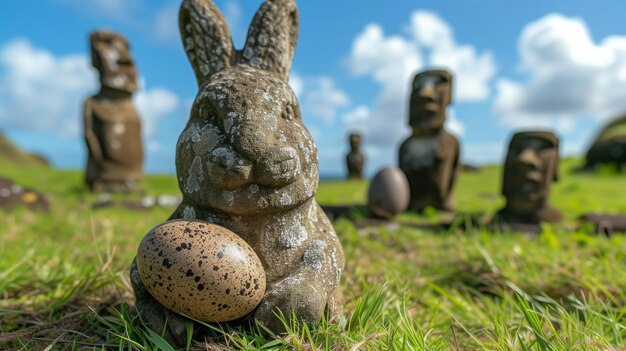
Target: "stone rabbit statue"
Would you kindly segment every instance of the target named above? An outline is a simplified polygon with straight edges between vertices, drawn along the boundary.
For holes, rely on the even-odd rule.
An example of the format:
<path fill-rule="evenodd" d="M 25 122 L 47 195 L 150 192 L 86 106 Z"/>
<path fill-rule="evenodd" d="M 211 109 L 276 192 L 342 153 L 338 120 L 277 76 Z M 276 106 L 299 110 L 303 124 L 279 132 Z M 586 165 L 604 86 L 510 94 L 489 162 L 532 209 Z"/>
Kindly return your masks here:
<path fill-rule="evenodd" d="M 183 0 L 180 10 L 180 30 L 186 52 L 195 72 L 199 87 L 189 120 L 177 143 L 176 163 L 178 180 L 184 199 L 170 219 L 201 219 L 223 226 L 236 233 L 254 249 L 266 270 L 267 291 L 253 318 L 275 332 L 284 332 L 284 326 L 275 314 L 279 310 L 289 319 L 293 313 L 299 322 L 319 322 L 327 309 L 332 317 L 340 308 L 337 289 L 344 265 L 344 255 L 334 229 L 314 198 L 319 179 L 316 145 L 302 122 L 298 100 L 287 82 L 298 35 L 298 11 L 294 0 L 265 0 L 251 23 L 244 49 L 239 51 L 233 48 L 229 29 L 222 14 L 211 0 Z M 133 264 L 131 275 L 137 299 L 137 311 L 154 329 L 161 331 L 167 322 L 166 337 L 179 344 L 185 340 L 185 319 L 159 305 L 146 291 Z"/>

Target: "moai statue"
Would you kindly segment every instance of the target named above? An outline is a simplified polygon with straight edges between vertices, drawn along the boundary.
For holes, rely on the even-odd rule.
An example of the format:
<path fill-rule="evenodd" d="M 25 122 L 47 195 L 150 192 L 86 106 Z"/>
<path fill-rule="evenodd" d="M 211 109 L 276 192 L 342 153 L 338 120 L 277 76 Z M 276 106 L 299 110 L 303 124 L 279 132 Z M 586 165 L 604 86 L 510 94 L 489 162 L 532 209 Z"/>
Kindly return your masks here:
<path fill-rule="evenodd" d="M 409 110 L 409 124 L 412 129 L 412 135 L 402 143 L 399 152 L 399 167 L 405 174 L 409 182 L 411 192 L 409 209 L 421 212 L 428 206 L 441 210 L 450 211 L 454 209 L 453 190 L 461 165 L 459 161 L 460 153 L 460 146 L 458 140 L 444 129 L 444 125 L 446 118 L 446 109 L 452 100 L 452 77 L 447 70 L 429 70 L 416 75 L 413 81 Z"/>
<path fill-rule="evenodd" d="M 85 176 L 85 180 L 90 189 L 95 192 L 126 192 L 138 190 L 142 175 L 143 154 L 140 119 L 131 99 L 133 94 L 137 89 L 137 74 L 135 65 L 129 51 L 129 45 L 126 39 L 119 34 L 107 31 L 95 31 L 90 36 L 92 63 L 99 73 L 101 86 L 100 92 L 84 101 L 84 133 L 88 151 L 88 158 Z"/>
<path fill-rule="evenodd" d="M 605 127 L 599 134 L 586 154 L 586 163 L 584 168 L 589 169 L 594 169 L 597 165 L 608 164 L 614 165 L 619 169 L 623 169 L 626 164 L 626 115 L 615 119 Z"/>
<path fill-rule="evenodd" d="M 351 150 L 346 157 L 346 161 L 348 172 L 348 179 L 363 179 L 363 170 L 364 166 L 365 158 L 360 148 L 361 146 L 361 135 L 354 133 L 349 135 L 349 141 Z"/>
<path fill-rule="evenodd" d="M 559 172 L 559 139 L 554 133 L 547 131 L 527 131 L 514 134 L 510 142 L 503 172 L 502 194 L 506 197 L 506 206 L 499 211 L 494 219 L 494 223 L 516 225 L 537 225 L 541 222 L 558 222 L 562 220 L 562 213 L 551 206 L 548 201 L 552 182 L 558 180 Z"/>
<path fill-rule="evenodd" d="M 298 11 L 294 0 L 265 0 L 252 21 L 244 49 L 240 51 L 233 48 L 229 28 L 223 15 L 211 0 L 183 0 L 179 16 L 182 41 L 196 76 L 200 90 L 194 102 L 189 120 L 178 141 L 176 157 L 177 176 L 184 201 L 169 219 L 200 219 L 225 227 L 240 236 L 254 249 L 265 269 L 267 288 L 265 295 L 252 317 L 273 332 L 285 332 L 284 325 L 275 314 L 280 311 L 289 321 L 294 314 L 298 322 L 319 322 L 327 310 L 331 321 L 340 311 L 338 286 L 344 265 L 343 251 L 331 223 L 314 199 L 319 180 L 317 150 L 313 140 L 303 123 L 297 98 L 287 82 L 298 36 Z M 137 299 L 137 311 L 154 330 L 165 331 L 165 337 L 181 345 L 185 341 L 187 319 L 166 309 L 148 294 L 139 277 L 137 265 L 131 266 L 131 277 Z"/>

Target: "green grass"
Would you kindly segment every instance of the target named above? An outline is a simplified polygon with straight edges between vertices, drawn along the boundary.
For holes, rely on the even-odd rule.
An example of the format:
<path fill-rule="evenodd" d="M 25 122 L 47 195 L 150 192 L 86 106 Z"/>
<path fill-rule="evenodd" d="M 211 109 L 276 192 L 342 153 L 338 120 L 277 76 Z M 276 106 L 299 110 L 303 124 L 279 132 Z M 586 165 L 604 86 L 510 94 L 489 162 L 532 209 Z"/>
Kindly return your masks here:
<path fill-rule="evenodd" d="M 345 298 L 344 317 L 337 321 L 302 326 L 288 325 L 288 336 L 269 336 L 255 326 L 248 328 L 211 325 L 206 342 L 189 342 L 189 349 L 208 350 L 626 350 L 626 240 L 623 236 L 599 237 L 575 230 L 577 216 L 587 211 L 626 213 L 624 176 L 608 173 L 599 175 L 572 172 L 581 162 L 577 160 L 565 160 L 561 166 L 561 180 L 554 185 L 552 202 L 565 212 L 567 220 L 562 226 L 545 226 L 542 234 L 532 238 L 518 233 L 493 233 L 481 230 L 466 233 L 429 231 L 400 226 L 387 226 L 359 229 L 346 219 L 334 223 L 347 257 L 342 283 Z M 17 179 L 26 186 L 47 190 L 53 203 L 50 214 L 31 213 L 22 209 L 12 213 L 1 213 L 0 228 L 0 343 L 1 350 L 170 350 L 158 334 L 145 328 L 128 313 L 134 299 L 126 273 L 140 240 L 148 230 L 168 217 L 172 210 L 156 208 L 145 212 L 134 212 L 116 208 L 92 210 L 90 205 L 97 199 L 82 186 L 80 172 L 2 164 L 2 174 Z M 501 207 L 499 167 L 485 167 L 478 173 L 462 173 L 455 193 L 459 212 L 489 214 Z M 322 204 L 357 204 L 365 202 L 367 182 L 321 182 L 318 198 Z M 178 194 L 176 182 L 172 176 L 148 176 L 145 183 L 147 194 Z M 424 220 L 411 215 L 403 215 L 403 219 Z"/>

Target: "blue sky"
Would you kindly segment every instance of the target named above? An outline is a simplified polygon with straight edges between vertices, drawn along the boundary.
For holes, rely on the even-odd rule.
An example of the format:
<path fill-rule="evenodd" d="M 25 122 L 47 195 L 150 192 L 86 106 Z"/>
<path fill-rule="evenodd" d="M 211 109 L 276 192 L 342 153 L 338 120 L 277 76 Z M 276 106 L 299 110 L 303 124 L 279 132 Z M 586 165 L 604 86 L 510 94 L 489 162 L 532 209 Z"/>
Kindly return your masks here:
<path fill-rule="evenodd" d="M 616 115 L 626 113 L 626 28 L 623 24 L 625 1 L 556 0 L 552 1 L 440 0 L 409 1 L 299 0 L 301 25 L 300 36 L 290 80 L 298 95 L 306 124 L 318 143 L 321 176 L 342 176 L 348 131 L 363 132 L 368 175 L 385 165 L 395 165 L 398 145 L 410 133 L 406 125 L 406 99 L 412 74 L 427 67 L 447 67 L 455 74 L 455 94 L 448 125 L 462 141 L 462 159 L 475 164 L 499 162 L 511 131 L 517 128 L 552 128 L 561 136 L 565 155 L 582 154 L 599 127 Z M 57 167 L 82 168 L 86 158 L 80 130 L 81 101 L 97 90 L 97 76 L 89 64 L 87 34 L 93 29 L 106 28 L 121 32 L 129 38 L 141 77 L 142 88 L 135 98 L 145 124 L 146 169 L 150 172 L 174 172 L 174 149 L 197 89 L 193 74 L 182 48 L 176 27 L 178 0 L 40 0 L 36 6 L 30 1 L 4 1 L 0 3 L 0 129 L 25 149 L 46 154 Z M 251 18 L 260 5 L 261 0 L 215 0 L 229 21 L 236 46 L 241 47 Z"/>

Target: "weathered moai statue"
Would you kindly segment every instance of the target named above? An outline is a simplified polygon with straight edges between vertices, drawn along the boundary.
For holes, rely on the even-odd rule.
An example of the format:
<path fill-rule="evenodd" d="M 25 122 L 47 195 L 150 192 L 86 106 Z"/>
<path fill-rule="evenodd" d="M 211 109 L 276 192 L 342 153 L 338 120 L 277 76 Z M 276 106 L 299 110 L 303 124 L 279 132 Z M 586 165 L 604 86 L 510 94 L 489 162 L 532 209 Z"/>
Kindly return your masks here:
<path fill-rule="evenodd" d="M 428 206 L 441 210 L 454 210 L 453 190 L 460 168 L 460 146 L 458 140 L 444 129 L 444 125 L 446 118 L 446 109 L 452 100 L 452 77 L 447 70 L 429 70 L 416 75 L 413 81 L 409 110 L 409 124 L 412 129 L 412 135 L 402 143 L 399 152 L 399 167 L 405 174 L 409 182 L 411 194 L 409 209 L 421 212 Z"/>
<path fill-rule="evenodd" d="M 233 48 L 229 28 L 222 14 L 211 0 L 183 0 L 179 16 L 181 36 L 200 88 L 193 105 L 189 121 L 178 141 L 176 157 L 177 176 L 184 200 L 169 219 L 201 219 L 225 227 L 238 235 L 252 247 L 260 259 L 266 272 L 267 290 L 262 302 L 253 314 L 255 320 L 275 332 L 283 332 L 285 328 L 275 314 L 280 310 L 289 320 L 294 314 L 299 322 L 319 322 L 325 310 L 333 317 L 340 311 L 338 287 L 344 264 L 344 257 L 341 245 L 330 222 L 314 198 L 319 181 L 317 151 L 313 140 L 303 123 L 297 99 L 287 82 L 298 36 L 298 11 L 294 0 L 265 0 L 251 23 L 244 49 L 240 51 Z M 166 336 L 178 343 L 184 343 L 186 319 L 162 307 L 146 291 L 133 264 L 131 275 L 137 299 L 137 309 L 153 328 L 160 331 L 167 325 Z"/>
<path fill-rule="evenodd" d="M 349 135 L 350 151 L 346 157 L 346 161 L 348 172 L 348 179 L 363 179 L 363 170 L 364 166 L 365 158 L 361 150 L 361 135 L 353 133 Z"/>
<path fill-rule="evenodd" d="M 605 127 L 599 134 L 586 154 L 586 163 L 584 168 L 588 169 L 592 169 L 599 165 L 606 164 L 614 165 L 619 169 L 623 169 L 626 164 L 626 115 L 615 119 Z"/>
<path fill-rule="evenodd" d="M 526 131 L 514 134 L 510 142 L 503 172 L 502 194 L 506 197 L 506 206 L 496 214 L 494 222 L 502 224 L 522 224 L 537 225 L 541 222 L 558 222 L 562 220 L 562 213 L 550 205 L 548 200 L 552 183 L 558 180 L 559 174 L 559 139 L 554 133 L 547 131 Z"/>
<path fill-rule="evenodd" d="M 143 151 L 141 139 L 141 125 L 139 116 L 132 102 L 132 95 L 137 89 L 137 74 L 134 62 L 130 54 L 128 41 L 119 34 L 107 31 L 95 31 L 90 37 L 92 64 L 99 72 L 101 87 L 99 92 L 84 102 L 84 133 L 88 151 L 88 158 L 85 176 L 85 180 L 90 189 L 95 192 L 124 192 L 137 190 L 142 177 Z"/>

